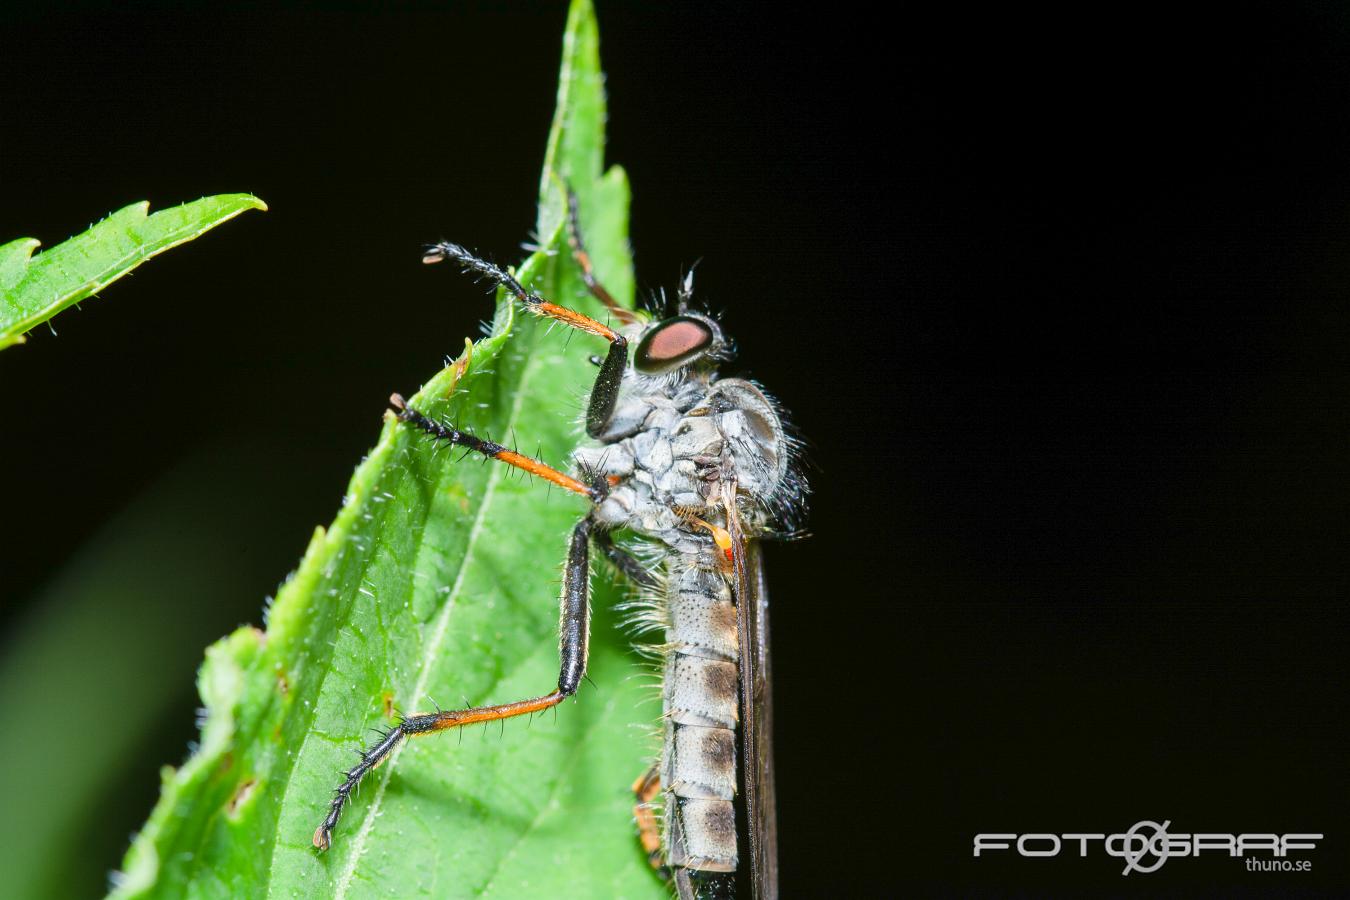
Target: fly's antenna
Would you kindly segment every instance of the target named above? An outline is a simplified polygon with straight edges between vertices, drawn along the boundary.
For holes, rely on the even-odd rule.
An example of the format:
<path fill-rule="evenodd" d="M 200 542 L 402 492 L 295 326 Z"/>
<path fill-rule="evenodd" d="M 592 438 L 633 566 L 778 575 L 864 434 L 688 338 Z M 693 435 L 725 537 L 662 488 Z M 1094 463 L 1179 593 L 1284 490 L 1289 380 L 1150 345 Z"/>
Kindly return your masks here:
<path fill-rule="evenodd" d="M 678 293 L 678 306 L 677 310 L 678 314 L 682 315 L 686 313 L 692 298 L 694 286 L 694 272 L 696 267 L 703 260 L 699 259 L 691 266 L 683 277 Z"/>

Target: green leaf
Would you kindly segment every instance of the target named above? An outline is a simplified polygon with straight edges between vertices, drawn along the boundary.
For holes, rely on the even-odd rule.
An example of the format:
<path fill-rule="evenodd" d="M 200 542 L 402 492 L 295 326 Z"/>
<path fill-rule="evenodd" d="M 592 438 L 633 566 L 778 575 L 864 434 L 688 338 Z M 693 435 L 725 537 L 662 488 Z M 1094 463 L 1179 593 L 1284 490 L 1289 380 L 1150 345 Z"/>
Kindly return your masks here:
<path fill-rule="evenodd" d="M 126 857 L 116 896 L 529 896 L 666 897 L 634 838 L 629 787 L 658 749 L 642 727 L 656 724 L 660 706 L 640 682 L 647 673 L 611 614 L 619 589 L 596 577 L 589 685 L 552 715 L 413 740 L 364 782 L 324 854 L 310 843 L 343 769 L 399 709 L 509 701 L 546 693 L 556 684 L 558 575 L 570 528 L 588 509 L 584 500 L 517 477 L 505 466 L 438 451 L 423 434 L 388 420 L 377 444 L 351 480 L 346 501 L 329 530 L 318 529 L 298 570 L 279 591 L 265 633 L 246 627 L 210 649 L 198 679 L 207 714 L 198 751 L 178 770 L 165 770 L 162 798 Z M 539 232 L 546 249 L 521 265 L 519 278 L 544 296 L 600 316 L 604 310 L 587 295 L 562 238 L 563 181 L 577 190 L 596 269 L 616 297 L 631 303 L 633 284 L 626 242 L 628 187 L 622 170 L 602 174 L 604 104 L 596 25 L 589 0 L 574 0 L 568 21 L 557 107 L 540 191 Z M 454 365 L 432 378 L 410 403 L 480 434 L 520 444 L 563 467 L 579 438 L 579 403 L 594 376 L 586 340 L 514 313 L 500 293 L 492 335 L 474 345 L 471 362 L 457 382 Z"/>
<path fill-rule="evenodd" d="M 107 286 L 155 255 L 196 237 L 248 209 L 267 210 L 263 201 L 249 194 L 228 194 L 208 197 L 148 215 L 148 202 L 135 203 L 119 210 L 82 233 L 33 258 L 32 254 L 40 242 L 32 238 L 21 238 L 0 246 L 0 348 L 24 342 L 24 333 Z"/>

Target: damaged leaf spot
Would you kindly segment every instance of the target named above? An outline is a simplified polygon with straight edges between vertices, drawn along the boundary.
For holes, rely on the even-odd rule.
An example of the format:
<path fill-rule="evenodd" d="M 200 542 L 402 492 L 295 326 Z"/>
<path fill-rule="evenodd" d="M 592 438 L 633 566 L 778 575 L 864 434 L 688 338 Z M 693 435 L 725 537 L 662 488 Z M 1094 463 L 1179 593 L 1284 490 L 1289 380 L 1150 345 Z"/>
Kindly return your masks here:
<path fill-rule="evenodd" d="M 237 817 L 239 811 L 251 795 L 258 783 L 257 778 L 249 778 L 240 784 L 231 798 L 227 806 L 227 813 L 232 818 Z"/>

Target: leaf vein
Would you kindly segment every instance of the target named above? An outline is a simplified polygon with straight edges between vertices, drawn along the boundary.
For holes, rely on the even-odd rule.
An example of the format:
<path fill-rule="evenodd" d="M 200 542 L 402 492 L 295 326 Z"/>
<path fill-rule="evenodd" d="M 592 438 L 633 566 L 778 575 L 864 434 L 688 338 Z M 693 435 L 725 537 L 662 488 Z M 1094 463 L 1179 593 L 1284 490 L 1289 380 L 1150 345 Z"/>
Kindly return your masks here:
<path fill-rule="evenodd" d="M 432 638 L 424 647 L 420 669 L 411 702 L 424 695 L 429 681 L 432 667 L 447 633 L 452 611 L 456 606 L 466 575 L 473 563 L 473 557 L 481 529 L 488 518 L 487 512 L 492 504 L 497 486 L 502 480 L 506 466 L 497 466 L 492 472 L 469 534 L 464 555 L 455 581 L 438 616 Z M 406 745 L 406 741 L 396 748 L 381 772 L 375 795 L 357 834 L 353 838 L 353 846 L 345 867 L 339 875 L 334 894 L 335 900 L 342 900 L 346 896 L 399 757 Z M 537 357 L 530 355 L 518 383 L 514 401 L 507 419 L 508 426 L 513 428 L 520 415 L 528 392 L 525 387 L 534 371 Z"/>

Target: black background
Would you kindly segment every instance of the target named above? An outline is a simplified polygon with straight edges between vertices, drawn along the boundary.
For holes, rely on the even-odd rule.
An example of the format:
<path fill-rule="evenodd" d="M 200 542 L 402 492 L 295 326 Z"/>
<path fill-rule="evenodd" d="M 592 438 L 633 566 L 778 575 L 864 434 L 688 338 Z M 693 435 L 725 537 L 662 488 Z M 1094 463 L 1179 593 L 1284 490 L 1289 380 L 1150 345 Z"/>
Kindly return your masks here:
<path fill-rule="evenodd" d="M 1100 18 L 1002 22 L 979 38 L 970 21 L 907 13 L 892 21 L 843 3 L 808 11 L 705 3 L 658 10 L 601 3 L 602 54 L 610 85 L 610 156 L 631 174 L 639 285 L 668 288 L 699 257 L 699 286 L 744 350 L 734 367 L 773 388 L 810 439 L 816 489 L 810 541 L 772 549 L 782 869 L 789 895 L 851 894 L 1238 893 L 1347 890 L 1345 511 L 1350 265 L 1350 24 L 1342 14 L 1295 6 L 1194 23 L 1116 9 Z M 427 4 L 374 13 L 352 5 L 215 8 L 122 4 L 30 12 L 5 27 L 1 239 L 33 234 L 49 246 L 132 200 L 164 205 L 210 193 L 252 190 L 271 204 L 142 270 L 0 357 L 0 455 L 38 477 L 8 486 L 0 555 L 6 623 L 99 524 L 195 448 L 258 438 L 282 448 L 254 482 L 293 513 L 291 545 L 262 549 L 275 564 L 236 609 L 183 609 L 218 633 L 259 616 L 260 600 L 295 561 L 313 524 L 329 521 L 352 466 L 372 441 L 389 391 L 415 389 L 486 313 L 478 293 L 416 263 L 424 242 L 450 236 L 510 260 L 529 230 L 565 12 L 561 6 Z M 1310 874 L 1249 873 L 1228 857 L 1172 860 L 1157 874 L 1121 876 L 1117 860 L 971 858 L 976 831 L 1123 831 L 1140 819 L 1171 819 L 1173 832 L 1325 832 Z M 188 668 L 181 709 L 152 737 L 90 856 L 99 881 L 155 798 L 158 762 L 178 759 L 192 731 Z"/>

